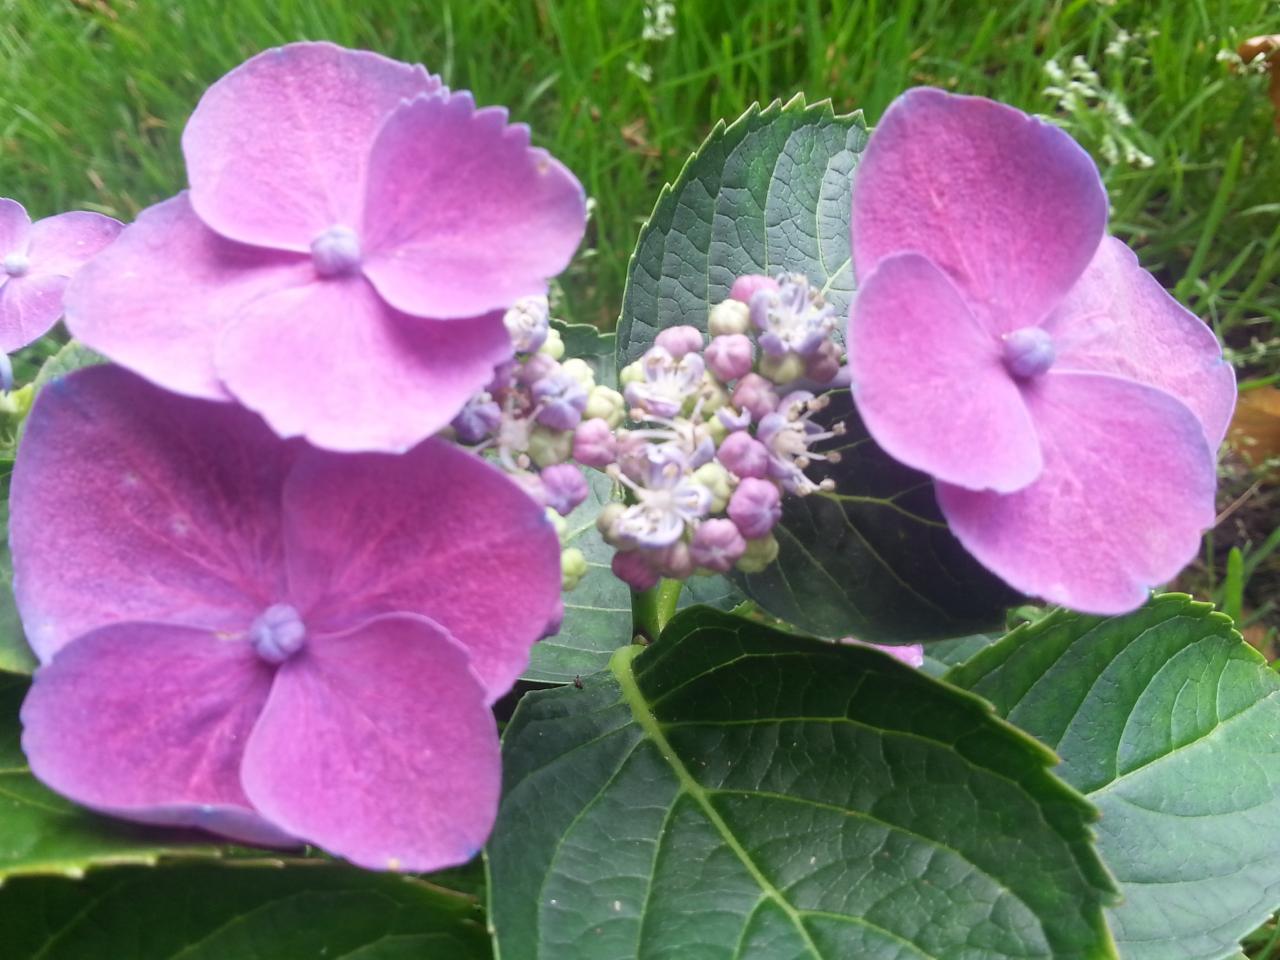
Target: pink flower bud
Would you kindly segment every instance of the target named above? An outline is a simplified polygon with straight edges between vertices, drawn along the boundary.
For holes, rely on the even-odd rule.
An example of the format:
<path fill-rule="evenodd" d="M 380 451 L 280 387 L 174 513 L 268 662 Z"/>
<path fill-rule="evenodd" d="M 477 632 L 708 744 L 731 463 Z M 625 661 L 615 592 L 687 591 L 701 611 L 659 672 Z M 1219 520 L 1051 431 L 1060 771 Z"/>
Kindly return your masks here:
<path fill-rule="evenodd" d="M 713 338 L 704 353 L 706 365 L 717 378 L 726 383 L 740 378 L 751 372 L 754 359 L 754 348 L 750 339 L 742 334 L 731 334 Z"/>
<path fill-rule="evenodd" d="M 730 518 L 745 538 L 756 539 L 766 537 L 781 517 L 780 495 L 776 485 L 766 480 L 746 477 L 738 486 L 729 501 L 728 512 Z"/>
<path fill-rule="evenodd" d="M 660 576 L 651 564 L 644 552 L 639 549 L 615 553 L 611 565 L 613 573 L 633 589 L 639 592 L 651 589 L 658 583 Z"/>
<path fill-rule="evenodd" d="M 841 361 L 840 348 L 834 341 L 824 340 L 806 360 L 805 371 L 805 376 L 816 383 L 821 384 L 827 384 L 834 380 L 841 370 Z"/>
<path fill-rule="evenodd" d="M 690 555 L 695 565 L 720 573 L 728 573 L 746 549 L 746 543 L 734 522 L 727 519 L 717 518 L 703 521 L 697 529 L 689 546 Z"/>
<path fill-rule="evenodd" d="M 667 578 L 683 580 L 691 576 L 695 568 L 695 564 L 691 556 L 689 545 L 682 541 L 678 540 L 658 553 L 654 559 L 662 575 Z"/>
<path fill-rule="evenodd" d="M 657 334 L 654 343 L 667 351 L 671 356 L 677 360 L 689 353 L 701 351 L 703 346 L 703 335 L 697 328 L 687 325 L 681 325 L 662 330 Z"/>
<path fill-rule="evenodd" d="M 575 430 L 572 458 L 583 465 L 602 470 L 615 460 L 617 451 L 617 440 L 607 421 L 599 418 L 581 421 Z"/>
<path fill-rule="evenodd" d="M 776 409 L 779 399 L 773 383 L 758 374 L 748 373 L 740 379 L 733 392 L 733 402 L 735 406 L 749 411 L 757 422 Z"/>
<path fill-rule="evenodd" d="M 777 282 L 772 278 L 762 275 L 747 274 L 739 277 L 734 281 L 729 294 L 730 298 L 745 303 L 749 304 L 754 293 L 762 289 L 767 289 L 775 292 L 779 289 Z"/>
<path fill-rule="evenodd" d="M 528 386 L 550 376 L 558 370 L 560 364 L 548 355 L 540 353 L 535 353 L 519 366 L 515 374 L 517 381 L 523 385 Z"/>
<path fill-rule="evenodd" d="M 566 516 L 585 500 L 589 493 L 589 488 L 580 468 L 572 464 L 564 463 L 550 466 L 540 472 L 545 491 L 545 505 L 554 510 L 562 516 Z"/>
<path fill-rule="evenodd" d="M 722 443 L 717 452 L 717 458 L 723 466 L 739 477 L 748 478 L 762 478 L 767 476 L 770 463 L 770 457 L 768 448 L 744 430 L 731 433 Z"/>

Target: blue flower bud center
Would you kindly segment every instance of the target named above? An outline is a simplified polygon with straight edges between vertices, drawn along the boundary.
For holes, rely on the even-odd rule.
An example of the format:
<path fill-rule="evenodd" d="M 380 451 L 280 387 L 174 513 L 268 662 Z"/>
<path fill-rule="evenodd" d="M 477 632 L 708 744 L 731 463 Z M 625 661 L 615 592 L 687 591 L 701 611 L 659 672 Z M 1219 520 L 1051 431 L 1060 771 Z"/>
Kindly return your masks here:
<path fill-rule="evenodd" d="M 1025 327 L 1013 331 L 1003 337 L 1003 359 L 1006 367 L 1016 378 L 1029 379 L 1042 375 L 1053 365 L 1056 356 L 1056 352 L 1052 338 L 1047 332 L 1038 327 Z"/>
<path fill-rule="evenodd" d="M 256 618 L 249 631 L 249 637 L 257 654 L 264 660 L 273 664 L 280 664 L 301 650 L 306 643 L 306 629 L 296 608 L 286 603 L 279 603 L 271 606 Z"/>
<path fill-rule="evenodd" d="M 29 259 L 25 254 L 19 253 L 12 253 L 5 257 L 2 263 L 3 269 L 5 274 L 10 277 L 20 277 L 24 275 L 28 272 L 30 265 Z"/>
<path fill-rule="evenodd" d="M 351 228 L 341 225 L 334 225 L 325 230 L 312 241 L 311 250 L 314 267 L 319 275 L 326 277 L 343 275 L 353 272 L 361 264 L 361 249 L 358 236 Z"/>

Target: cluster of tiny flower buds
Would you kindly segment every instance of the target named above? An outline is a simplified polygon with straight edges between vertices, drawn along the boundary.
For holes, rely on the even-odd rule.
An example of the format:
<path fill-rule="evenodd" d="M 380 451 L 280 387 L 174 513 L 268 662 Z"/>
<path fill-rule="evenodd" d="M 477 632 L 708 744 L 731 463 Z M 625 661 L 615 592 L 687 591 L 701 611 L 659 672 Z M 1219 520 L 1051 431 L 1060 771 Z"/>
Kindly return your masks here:
<path fill-rule="evenodd" d="M 559 332 L 550 325 L 549 306 L 546 297 L 525 297 L 505 312 L 504 321 L 516 352 L 512 360 L 499 367 L 487 388 L 472 398 L 450 425 L 456 441 L 477 451 L 487 451 L 544 506 L 563 539 L 565 532 L 564 518 L 587 498 L 590 488 L 581 468 L 571 461 L 594 462 L 592 443 L 603 443 L 611 450 L 612 431 L 623 423 L 625 404 L 622 395 L 609 387 L 596 384 L 593 370 L 582 358 L 563 359 L 565 348 Z M 562 550 L 562 577 L 565 590 L 573 589 L 587 570 L 585 557 L 576 547 Z"/>
<path fill-rule="evenodd" d="M 837 314 L 803 276 L 746 276 L 737 279 L 727 300 L 713 307 L 708 318 L 709 343 L 692 325 L 663 329 L 648 352 L 620 373 L 631 428 L 585 436 L 581 426 L 574 458 L 607 472 L 627 489 L 629 503 L 609 504 L 597 518 L 601 534 L 616 550 L 612 571 L 636 590 L 650 589 L 661 578 L 683 579 L 699 573 L 759 572 L 775 560 L 779 548 L 772 531 L 782 515 L 782 496 L 830 488 L 831 482 L 816 483 L 804 472 L 814 460 L 838 460 L 838 453 L 818 454 L 811 447 L 844 432 L 841 424 L 828 431 L 810 418 L 829 402 L 821 392 L 832 386 L 843 366 L 842 350 L 835 338 Z"/>

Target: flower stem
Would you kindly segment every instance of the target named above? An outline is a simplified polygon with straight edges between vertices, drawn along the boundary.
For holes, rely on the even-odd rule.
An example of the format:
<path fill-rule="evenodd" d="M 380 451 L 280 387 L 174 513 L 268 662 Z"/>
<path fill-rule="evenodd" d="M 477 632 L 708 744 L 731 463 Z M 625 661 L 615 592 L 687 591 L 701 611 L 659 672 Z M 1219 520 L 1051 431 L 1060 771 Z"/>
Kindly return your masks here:
<path fill-rule="evenodd" d="M 632 591 L 633 627 L 636 637 L 644 643 L 650 643 L 657 639 L 674 614 L 683 584 L 678 580 L 663 579 L 655 586 L 649 590 L 641 592 Z"/>

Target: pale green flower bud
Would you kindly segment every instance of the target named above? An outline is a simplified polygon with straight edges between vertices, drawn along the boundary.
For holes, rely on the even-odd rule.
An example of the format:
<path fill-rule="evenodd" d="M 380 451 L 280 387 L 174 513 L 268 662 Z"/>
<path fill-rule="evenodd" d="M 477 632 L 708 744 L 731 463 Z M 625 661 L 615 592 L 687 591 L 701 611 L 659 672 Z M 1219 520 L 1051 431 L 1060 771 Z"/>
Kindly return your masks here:
<path fill-rule="evenodd" d="M 571 430 L 557 430 L 539 425 L 531 431 L 527 452 L 535 464 L 540 468 L 545 468 L 565 461 L 571 458 L 574 432 Z"/>
<path fill-rule="evenodd" d="M 578 548 L 566 548 L 561 554 L 562 591 L 571 591 L 576 587 L 588 571 L 588 565 L 583 553 Z"/>
<path fill-rule="evenodd" d="M 779 357 L 763 356 L 759 364 L 759 373 L 776 384 L 788 383 L 805 376 L 805 361 L 799 355 L 792 353 L 786 353 Z"/>
<path fill-rule="evenodd" d="M 747 549 L 737 562 L 736 567 L 739 571 L 748 574 L 755 574 L 763 571 L 776 560 L 779 550 L 778 540 L 770 534 L 762 538 L 747 541 Z"/>
<path fill-rule="evenodd" d="M 643 367 L 641 361 L 636 361 L 624 367 L 619 373 L 619 383 L 624 387 L 629 384 L 634 383 L 640 383 L 645 381 Z"/>
<path fill-rule="evenodd" d="M 618 392 L 608 387 L 599 385 L 590 390 L 584 414 L 584 419 L 601 419 L 606 421 L 612 429 L 616 429 L 621 425 L 625 417 L 626 405 L 624 397 Z"/>
<path fill-rule="evenodd" d="M 596 523 L 597 529 L 606 543 L 616 546 L 616 539 L 613 534 L 615 523 L 626 508 L 624 504 L 616 502 L 612 502 L 605 505 L 597 516 Z"/>
<path fill-rule="evenodd" d="M 732 478 L 728 470 L 717 461 L 713 460 L 697 468 L 693 474 L 693 479 L 711 492 L 712 498 L 710 509 L 710 514 L 718 514 L 724 510 L 733 490 Z"/>
<path fill-rule="evenodd" d="M 595 386 L 594 373 L 589 364 L 580 358 L 572 358 L 561 362 L 561 371 L 577 380 L 589 393 Z"/>
<path fill-rule="evenodd" d="M 538 350 L 539 353 L 545 354 L 558 361 L 564 356 L 565 348 L 563 340 L 558 330 L 553 328 L 548 331 L 546 339 Z"/>
<path fill-rule="evenodd" d="M 747 304 L 737 300 L 730 299 L 716 305 L 710 310 L 708 321 L 708 332 L 712 337 L 733 334 L 746 334 L 750 328 L 749 309 Z"/>

